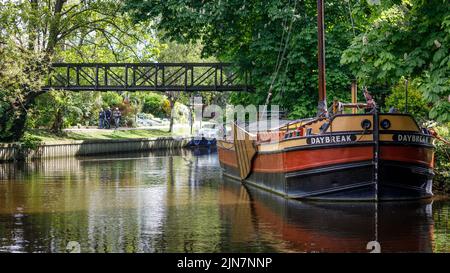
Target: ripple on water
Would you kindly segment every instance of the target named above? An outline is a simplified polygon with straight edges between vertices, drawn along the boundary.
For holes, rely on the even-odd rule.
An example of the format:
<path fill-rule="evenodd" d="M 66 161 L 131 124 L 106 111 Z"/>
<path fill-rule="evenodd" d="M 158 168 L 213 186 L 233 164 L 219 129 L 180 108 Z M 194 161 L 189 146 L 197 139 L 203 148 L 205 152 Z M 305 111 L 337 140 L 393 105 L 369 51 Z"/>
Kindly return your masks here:
<path fill-rule="evenodd" d="M 289 200 L 222 178 L 216 154 L 201 150 L 192 152 L 185 150 L 166 154 L 162 152 L 124 155 L 111 157 L 75 158 L 30 162 L 26 164 L 8 166 L 8 173 L 3 173 L 0 180 L 0 252 L 65 252 L 69 241 L 79 242 L 82 252 L 299 252 L 366 252 L 366 243 L 375 239 L 380 242 L 383 252 L 449 252 L 450 216 L 450 202 L 442 201 L 426 204 L 409 203 L 400 205 L 390 204 L 342 204 L 308 203 Z"/>

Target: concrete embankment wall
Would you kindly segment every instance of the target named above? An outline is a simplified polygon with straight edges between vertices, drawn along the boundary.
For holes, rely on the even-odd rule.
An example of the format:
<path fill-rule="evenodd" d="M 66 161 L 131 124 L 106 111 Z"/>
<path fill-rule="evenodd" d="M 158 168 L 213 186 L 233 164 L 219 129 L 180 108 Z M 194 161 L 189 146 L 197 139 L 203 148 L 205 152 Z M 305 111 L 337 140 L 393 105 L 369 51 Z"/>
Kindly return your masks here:
<path fill-rule="evenodd" d="M 189 142 L 191 138 L 182 138 L 160 137 L 162 138 L 139 139 L 103 140 L 73 141 L 53 144 L 47 143 L 40 146 L 33 150 L 28 150 L 24 149 L 18 144 L 0 144 L 0 162 L 48 158 L 66 157 L 75 156 L 84 156 L 106 154 L 145 151 L 163 149 L 175 149 L 185 147 Z"/>

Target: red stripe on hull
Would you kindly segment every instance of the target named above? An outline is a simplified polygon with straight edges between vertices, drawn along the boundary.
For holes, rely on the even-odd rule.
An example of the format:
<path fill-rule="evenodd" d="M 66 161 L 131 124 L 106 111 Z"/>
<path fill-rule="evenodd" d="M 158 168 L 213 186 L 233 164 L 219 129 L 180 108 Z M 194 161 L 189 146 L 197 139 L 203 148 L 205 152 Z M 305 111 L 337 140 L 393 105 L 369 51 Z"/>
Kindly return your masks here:
<path fill-rule="evenodd" d="M 421 147 L 415 146 L 394 146 L 391 145 L 387 146 L 380 146 L 380 159 L 383 160 L 405 162 L 413 163 L 430 166 L 432 169 L 434 165 L 434 152 L 432 148 Z"/>
<path fill-rule="evenodd" d="M 372 160 L 373 148 L 370 146 L 359 146 L 357 147 L 349 147 L 305 150 L 289 151 L 284 153 L 274 154 L 259 154 L 257 158 L 255 158 L 254 165 L 254 170 L 261 172 L 289 172 L 327 166 L 327 165 L 342 164 L 360 161 Z"/>
<path fill-rule="evenodd" d="M 327 165 L 342 164 L 354 162 L 372 160 L 373 152 L 372 146 L 359 146 L 357 147 L 323 148 L 319 149 L 303 150 L 281 152 L 266 154 L 257 154 L 254 159 L 252 170 L 256 172 L 272 173 L 289 172 L 327 166 Z M 219 159 L 221 163 L 237 168 L 236 160 L 234 151 L 225 149 L 218 147 Z"/>

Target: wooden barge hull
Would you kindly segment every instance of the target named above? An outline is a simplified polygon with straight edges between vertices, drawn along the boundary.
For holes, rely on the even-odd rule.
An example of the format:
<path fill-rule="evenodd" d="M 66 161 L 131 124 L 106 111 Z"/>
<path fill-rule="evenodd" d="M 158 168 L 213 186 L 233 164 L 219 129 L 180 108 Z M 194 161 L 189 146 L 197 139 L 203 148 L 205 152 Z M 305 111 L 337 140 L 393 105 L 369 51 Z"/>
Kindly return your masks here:
<path fill-rule="evenodd" d="M 305 199 L 371 201 L 414 199 L 428 198 L 432 196 L 433 163 L 434 150 L 429 137 L 417 131 L 415 125 L 412 129 L 406 126 L 406 130 L 378 130 L 378 135 L 374 129 L 370 132 L 352 131 L 337 131 L 322 135 L 332 138 L 345 141 L 333 141 L 329 143 L 317 141 L 318 136 L 296 137 L 283 140 L 276 144 L 266 143 L 257 144 L 257 152 L 251 163 L 251 171 L 245 179 L 241 180 L 236 151 L 233 143 L 222 141 L 218 142 L 219 159 L 224 175 L 284 196 L 288 198 Z M 373 117 L 365 115 L 358 115 L 357 120 Z M 401 129 L 405 129 L 404 124 L 397 124 Z M 414 139 L 418 141 L 402 141 L 403 137 L 408 140 Z M 405 119 L 412 118 L 404 114 Z"/>

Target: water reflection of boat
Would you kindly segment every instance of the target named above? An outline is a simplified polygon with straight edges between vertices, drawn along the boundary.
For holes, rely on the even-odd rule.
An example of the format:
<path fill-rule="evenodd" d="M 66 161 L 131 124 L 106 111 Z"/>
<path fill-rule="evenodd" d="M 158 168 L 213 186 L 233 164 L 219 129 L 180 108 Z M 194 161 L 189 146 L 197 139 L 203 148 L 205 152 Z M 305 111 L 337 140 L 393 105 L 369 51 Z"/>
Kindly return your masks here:
<path fill-rule="evenodd" d="M 231 221 L 230 226 L 237 230 L 231 232 L 235 241 L 245 240 L 257 234 L 266 242 L 270 242 L 276 251 L 287 252 L 370 252 L 366 248 L 368 242 L 375 241 L 380 243 L 382 252 L 432 252 L 432 245 L 433 223 L 431 211 L 431 202 L 373 203 L 355 203 L 301 202 L 297 200 L 287 199 L 275 194 L 255 188 L 242 185 L 233 180 L 225 179 L 220 190 L 220 200 L 236 206 L 234 210 L 229 210 L 226 221 Z"/>
<path fill-rule="evenodd" d="M 194 137 L 196 138 L 192 138 L 192 139 L 187 145 L 187 147 L 204 147 L 215 146 L 216 144 L 216 138 L 210 139 L 203 137 Z"/>

